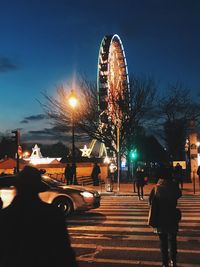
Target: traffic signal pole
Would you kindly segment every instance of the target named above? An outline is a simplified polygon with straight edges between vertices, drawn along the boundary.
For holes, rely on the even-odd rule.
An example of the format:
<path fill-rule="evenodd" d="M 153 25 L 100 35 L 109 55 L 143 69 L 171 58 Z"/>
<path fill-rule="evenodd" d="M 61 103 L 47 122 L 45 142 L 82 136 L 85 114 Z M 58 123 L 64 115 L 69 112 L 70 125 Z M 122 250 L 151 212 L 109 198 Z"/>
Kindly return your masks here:
<path fill-rule="evenodd" d="M 15 135 L 12 137 L 15 143 L 15 150 L 16 166 L 16 173 L 19 173 L 19 154 L 18 150 L 20 143 L 20 133 L 19 129 L 11 132 Z"/>

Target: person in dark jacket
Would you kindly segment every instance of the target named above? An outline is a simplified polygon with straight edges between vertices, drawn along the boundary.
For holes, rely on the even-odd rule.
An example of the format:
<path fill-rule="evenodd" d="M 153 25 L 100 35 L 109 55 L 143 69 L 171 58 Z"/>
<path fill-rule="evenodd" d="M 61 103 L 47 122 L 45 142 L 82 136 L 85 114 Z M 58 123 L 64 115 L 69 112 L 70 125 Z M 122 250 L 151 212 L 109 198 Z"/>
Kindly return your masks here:
<path fill-rule="evenodd" d="M 176 266 L 177 242 L 176 238 L 178 230 L 178 223 L 180 218 L 177 218 L 177 210 L 176 208 L 177 204 L 177 200 L 181 197 L 182 193 L 177 184 L 177 183 L 172 180 L 172 173 L 170 168 L 162 167 L 159 174 L 160 179 L 159 179 L 157 184 L 150 193 L 149 202 L 150 206 L 154 197 L 155 197 L 158 209 L 157 219 L 158 221 L 158 225 L 155 231 L 159 236 L 160 242 L 160 246 L 162 258 L 162 266 L 165 267 L 171 266 L 174 267 Z M 169 259 L 171 264 L 169 266 Z M 169 254 L 167 253 L 169 248 Z"/>
<path fill-rule="evenodd" d="M 65 178 L 67 185 L 72 185 L 73 183 L 73 172 L 72 168 L 69 163 L 67 163 L 64 174 L 65 176 Z"/>
<path fill-rule="evenodd" d="M 0 211 L 3 207 L 3 202 L 0 196 Z"/>
<path fill-rule="evenodd" d="M 71 247 L 68 232 L 66 228 L 64 216 L 62 212 L 58 208 L 44 202 L 39 198 L 38 193 L 44 192 L 47 188 L 42 182 L 39 170 L 33 167 L 27 166 L 17 175 L 16 184 L 17 193 L 11 204 L 7 207 L 1 210 L 0 215 L 0 237 L 1 235 L 0 249 L 1 253 L 0 262 L 0 267 L 51 267 L 55 266 L 64 267 L 78 267 L 75 258 L 75 254 Z"/>
<path fill-rule="evenodd" d="M 197 174 L 199 178 L 199 187 L 200 185 L 200 165 L 199 165 L 197 170 Z"/>
<path fill-rule="evenodd" d="M 144 177 L 145 177 L 144 169 L 140 167 L 138 167 L 136 173 L 135 177 L 135 181 L 137 189 L 138 199 L 140 200 L 144 200 L 143 197 L 144 193 L 143 190 L 145 183 Z"/>
<path fill-rule="evenodd" d="M 91 176 L 93 181 L 93 185 L 96 186 L 100 185 L 99 184 L 99 175 L 101 172 L 99 165 L 96 163 L 95 163 L 92 170 Z"/>
<path fill-rule="evenodd" d="M 175 167 L 174 168 L 174 177 L 175 181 L 179 184 L 181 189 L 183 190 L 183 174 L 182 165 L 181 167 L 180 163 L 177 163 Z"/>

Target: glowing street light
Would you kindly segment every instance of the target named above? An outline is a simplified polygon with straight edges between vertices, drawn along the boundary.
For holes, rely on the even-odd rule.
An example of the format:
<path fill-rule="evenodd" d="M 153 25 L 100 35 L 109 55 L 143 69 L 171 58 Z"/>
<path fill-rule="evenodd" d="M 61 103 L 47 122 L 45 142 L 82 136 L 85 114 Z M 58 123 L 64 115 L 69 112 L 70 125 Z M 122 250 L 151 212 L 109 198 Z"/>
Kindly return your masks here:
<path fill-rule="evenodd" d="M 23 158 L 28 158 L 30 154 L 28 151 L 24 151 L 23 154 Z"/>
<path fill-rule="evenodd" d="M 71 113 L 72 129 L 72 162 L 73 178 L 73 183 L 76 184 L 77 184 L 76 173 L 76 165 L 75 148 L 75 140 L 74 127 L 75 129 L 74 120 L 74 111 L 78 104 L 78 99 L 75 92 L 73 91 L 75 90 L 71 90 L 68 100 L 69 104 L 71 108 Z"/>
<path fill-rule="evenodd" d="M 75 109 L 78 104 L 78 100 L 75 92 L 73 91 L 75 90 L 71 90 L 71 92 L 69 98 L 69 104 L 72 109 Z"/>

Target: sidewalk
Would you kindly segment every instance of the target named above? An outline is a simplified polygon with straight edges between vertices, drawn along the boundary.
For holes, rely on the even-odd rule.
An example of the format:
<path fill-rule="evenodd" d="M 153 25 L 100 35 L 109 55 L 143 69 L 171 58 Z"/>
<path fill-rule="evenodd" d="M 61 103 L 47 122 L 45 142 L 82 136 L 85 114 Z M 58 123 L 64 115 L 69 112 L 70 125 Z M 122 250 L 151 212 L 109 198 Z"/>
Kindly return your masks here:
<path fill-rule="evenodd" d="M 112 192 L 107 192 L 105 188 L 105 184 L 103 184 L 100 186 L 88 186 L 88 189 L 91 188 L 98 191 L 99 192 L 101 196 L 124 196 L 135 196 L 138 194 L 133 192 L 133 185 L 130 181 L 130 183 L 121 183 L 118 192 L 117 183 L 114 184 L 114 187 Z M 200 195 L 200 189 L 198 184 L 196 184 L 195 189 L 195 194 L 194 193 L 193 183 L 185 183 L 183 187 L 183 192 L 182 190 L 183 195 L 195 195 Z M 150 192 L 152 188 L 155 184 L 151 183 L 150 183 L 144 186 L 144 195 L 149 195 Z"/>

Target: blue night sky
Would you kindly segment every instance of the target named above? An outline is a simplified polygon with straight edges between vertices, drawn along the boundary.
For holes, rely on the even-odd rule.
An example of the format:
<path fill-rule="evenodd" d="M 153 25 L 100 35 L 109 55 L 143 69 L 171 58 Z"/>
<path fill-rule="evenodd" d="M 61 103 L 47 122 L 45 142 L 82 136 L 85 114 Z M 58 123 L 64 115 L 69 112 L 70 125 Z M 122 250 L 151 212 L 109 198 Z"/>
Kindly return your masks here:
<path fill-rule="evenodd" d="M 54 94 L 58 85 L 65 83 L 72 78 L 74 73 L 85 73 L 93 80 L 96 80 L 98 54 L 100 43 L 105 34 L 118 34 L 122 40 L 126 55 L 129 73 L 151 75 L 159 82 L 161 92 L 169 83 L 180 82 L 193 91 L 194 95 L 199 94 L 200 76 L 200 1 L 196 0 L 104 0 L 100 1 L 90 0 L 0 0 L 0 31 L 1 35 L 0 48 L 0 132 L 4 133 L 20 127 L 27 141 L 48 139 L 45 135 L 52 126 L 45 123 L 42 109 L 36 99 L 43 100 L 41 93 L 45 91 L 50 94 Z"/>

